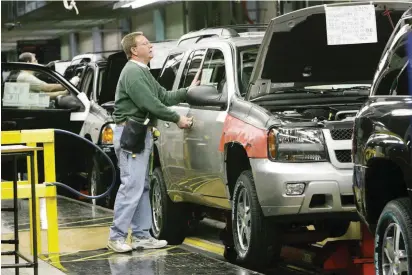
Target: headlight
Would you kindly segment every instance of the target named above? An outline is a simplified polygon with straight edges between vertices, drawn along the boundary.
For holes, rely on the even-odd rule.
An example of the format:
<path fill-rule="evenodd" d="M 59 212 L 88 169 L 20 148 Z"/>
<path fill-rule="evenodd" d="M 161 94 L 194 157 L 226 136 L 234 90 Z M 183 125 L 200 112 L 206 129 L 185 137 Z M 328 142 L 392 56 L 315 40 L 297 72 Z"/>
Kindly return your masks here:
<path fill-rule="evenodd" d="M 113 144 L 113 132 L 114 124 L 108 124 L 102 129 L 101 136 L 101 144 Z"/>
<path fill-rule="evenodd" d="M 296 128 L 280 128 L 276 129 L 272 129 L 269 134 L 268 139 L 268 148 L 269 154 L 272 159 L 277 161 L 294 162 L 316 162 L 327 161 L 327 153 L 326 151 L 323 133 L 320 129 Z"/>

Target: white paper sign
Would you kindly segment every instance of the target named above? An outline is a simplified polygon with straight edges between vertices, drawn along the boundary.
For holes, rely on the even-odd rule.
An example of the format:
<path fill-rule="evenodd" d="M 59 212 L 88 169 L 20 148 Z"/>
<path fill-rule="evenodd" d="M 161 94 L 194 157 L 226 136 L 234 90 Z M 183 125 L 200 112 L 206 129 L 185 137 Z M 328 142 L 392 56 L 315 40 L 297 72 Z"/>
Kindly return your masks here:
<path fill-rule="evenodd" d="M 29 90 L 30 86 L 29 83 L 21 83 L 9 82 L 5 82 L 4 87 L 4 89 L 3 106 L 20 107 L 28 106 L 27 105 L 28 100 L 29 102 Z"/>
<path fill-rule="evenodd" d="M 201 85 L 208 84 L 210 83 L 213 71 L 213 69 L 207 68 L 203 69 L 202 68 L 201 79 Z"/>
<path fill-rule="evenodd" d="M 327 41 L 328 45 L 356 44 L 371 43 L 377 43 L 377 32 L 375 10 L 374 5 L 353 5 L 355 6 L 331 7 L 325 6 L 327 35 Z"/>
<path fill-rule="evenodd" d="M 44 93 L 32 93 L 29 91 L 30 87 L 30 83 L 24 83 L 6 82 L 4 86 L 4 91 L 3 106 L 12 107 L 42 107 L 46 108 L 49 107 L 50 96 Z"/>

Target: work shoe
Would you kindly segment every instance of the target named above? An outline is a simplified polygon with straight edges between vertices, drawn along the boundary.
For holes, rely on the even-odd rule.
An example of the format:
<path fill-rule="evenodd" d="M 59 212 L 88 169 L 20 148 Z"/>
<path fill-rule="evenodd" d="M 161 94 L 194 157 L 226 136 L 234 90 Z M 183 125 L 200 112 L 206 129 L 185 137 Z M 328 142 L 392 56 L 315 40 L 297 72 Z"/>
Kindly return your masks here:
<path fill-rule="evenodd" d="M 157 249 L 162 248 L 167 246 L 167 241 L 163 240 L 158 240 L 150 236 L 148 237 L 137 237 L 133 236 L 132 239 L 132 248 L 135 249 L 143 248 L 144 249 Z"/>
<path fill-rule="evenodd" d="M 121 253 L 129 252 L 133 250 L 131 246 L 124 241 L 126 240 L 109 240 L 107 246 L 110 249 L 116 252 Z"/>

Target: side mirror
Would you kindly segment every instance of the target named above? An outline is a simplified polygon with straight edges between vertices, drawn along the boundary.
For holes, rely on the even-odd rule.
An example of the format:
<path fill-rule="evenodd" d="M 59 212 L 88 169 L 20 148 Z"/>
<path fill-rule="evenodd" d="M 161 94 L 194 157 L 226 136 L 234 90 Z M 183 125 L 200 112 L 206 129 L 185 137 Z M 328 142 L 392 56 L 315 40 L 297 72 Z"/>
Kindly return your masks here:
<path fill-rule="evenodd" d="M 187 94 L 187 98 L 186 100 L 189 105 L 196 106 L 215 106 L 222 107 L 226 105 L 226 99 L 223 95 L 222 93 L 219 93 L 216 87 L 211 85 L 202 85 L 200 86 L 196 86 L 189 89 Z"/>
<path fill-rule="evenodd" d="M 109 101 L 109 102 L 102 104 L 101 107 L 102 107 L 108 111 L 109 113 L 113 113 L 114 109 L 114 101 Z"/>

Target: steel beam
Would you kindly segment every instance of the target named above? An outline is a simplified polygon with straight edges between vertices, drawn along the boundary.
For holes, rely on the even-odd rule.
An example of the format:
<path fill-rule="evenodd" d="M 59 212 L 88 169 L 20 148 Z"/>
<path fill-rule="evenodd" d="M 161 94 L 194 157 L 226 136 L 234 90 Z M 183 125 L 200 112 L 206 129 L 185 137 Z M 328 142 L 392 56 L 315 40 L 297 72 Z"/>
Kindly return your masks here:
<path fill-rule="evenodd" d="M 161 41 L 165 40 L 165 30 L 164 17 L 164 13 L 165 13 L 163 8 L 158 8 L 153 11 L 153 22 L 155 29 L 155 40 L 157 41 Z"/>
<path fill-rule="evenodd" d="M 92 31 L 93 50 L 95 52 L 99 52 L 103 51 L 103 39 L 101 29 L 101 27 L 94 27 L 93 26 Z"/>
<path fill-rule="evenodd" d="M 72 58 L 77 55 L 78 55 L 79 50 L 78 49 L 78 34 L 73 32 L 69 34 L 69 42 L 70 58 Z"/>
<path fill-rule="evenodd" d="M 120 19 L 120 27 L 121 35 L 122 37 L 131 32 L 131 28 L 132 22 L 131 24 L 131 19 L 129 16 L 128 18 L 124 18 Z"/>

